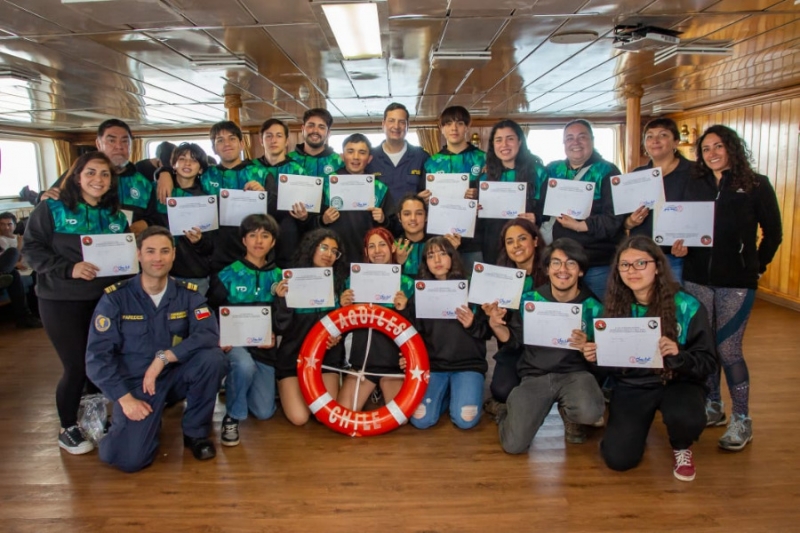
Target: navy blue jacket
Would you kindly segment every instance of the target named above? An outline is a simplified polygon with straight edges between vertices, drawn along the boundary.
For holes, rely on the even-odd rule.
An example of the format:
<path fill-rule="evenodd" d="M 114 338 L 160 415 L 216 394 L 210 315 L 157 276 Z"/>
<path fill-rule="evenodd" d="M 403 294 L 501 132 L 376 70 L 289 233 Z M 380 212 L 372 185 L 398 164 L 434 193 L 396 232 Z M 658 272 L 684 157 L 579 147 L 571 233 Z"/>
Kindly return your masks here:
<path fill-rule="evenodd" d="M 396 167 L 384 151 L 382 145 L 373 148 L 371 152 L 373 159 L 365 170 L 365 174 L 373 174 L 388 187 L 390 195 L 395 201 L 399 201 L 406 194 L 419 192 L 425 189 L 425 163 L 430 157 L 428 153 L 419 147 L 408 144 L 406 152 Z"/>
<path fill-rule="evenodd" d="M 190 288 L 190 284 L 169 278 L 165 293 L 157 309 L 150 296 L 142 289 L 141 274 L 133 278 L 109 286 L 97 305 L 89 333 L 86 357 L 87 375 L 109 399 L 116 401 L 129 392 L 142 386 L 143 377 L 159 350 L 172 350 L 180 363 L 186 361 L 201 350 L 219 349 L 219 332 L 216 320 L 204 297 Z"/>

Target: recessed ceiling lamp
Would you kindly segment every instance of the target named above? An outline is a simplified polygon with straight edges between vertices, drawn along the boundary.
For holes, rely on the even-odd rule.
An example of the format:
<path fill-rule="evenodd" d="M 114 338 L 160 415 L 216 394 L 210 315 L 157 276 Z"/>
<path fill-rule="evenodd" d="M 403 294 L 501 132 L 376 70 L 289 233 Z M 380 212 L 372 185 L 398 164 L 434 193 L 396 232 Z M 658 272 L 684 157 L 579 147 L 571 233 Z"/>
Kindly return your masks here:
<path fill-rule="evenodd" d="M 322 4 L 322 9 L 327 19 L 344 59 L 359 59 L 378 58 L 382 57 L 382 47 L 377 4 L 370 2 L 366 3 Z"/>
<path fill-rule="evenodd" d="M 592 42 L 598 38 L 598 33 L 594 31 L 585 30 L 587 31 L 560 32 L 553 35 L 549 38 L 550 42 L 557 44 L 576 44 Z"/>

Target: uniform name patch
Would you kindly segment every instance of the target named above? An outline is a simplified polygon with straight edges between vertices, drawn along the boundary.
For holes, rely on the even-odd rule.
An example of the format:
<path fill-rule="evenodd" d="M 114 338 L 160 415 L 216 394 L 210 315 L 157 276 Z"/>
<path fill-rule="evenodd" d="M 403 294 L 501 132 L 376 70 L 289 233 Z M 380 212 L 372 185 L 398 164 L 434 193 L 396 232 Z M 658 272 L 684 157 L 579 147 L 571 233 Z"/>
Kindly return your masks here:
<path fill-rule="evenodd" d="M 98 332 L 105 332 L 110 328 L 111 322 L 109 318 L 102 315 L 97 315 L 94 323 L 95 327 Z"/>
<path fill-rule="evenodd" d="M 169 319 L 171 320 L 182 319 L 187 317 L 187 312 L 185 311 L 180 311 L 182 312 L 177 312 L 169 314 Z"/>
<path fill-rule="evenodd" d="M 202 320 L 210 317 L 211 313 L 208 307 L 202 307 L 195 310 L 194 313 L 197 320 Z"/>
<path fill-rule="evenodd" d="M 145 320 L 145 319 L 144 315 L 122 315 L 121 318 L 122 320 L 135 321 L 141 321 Z"/>

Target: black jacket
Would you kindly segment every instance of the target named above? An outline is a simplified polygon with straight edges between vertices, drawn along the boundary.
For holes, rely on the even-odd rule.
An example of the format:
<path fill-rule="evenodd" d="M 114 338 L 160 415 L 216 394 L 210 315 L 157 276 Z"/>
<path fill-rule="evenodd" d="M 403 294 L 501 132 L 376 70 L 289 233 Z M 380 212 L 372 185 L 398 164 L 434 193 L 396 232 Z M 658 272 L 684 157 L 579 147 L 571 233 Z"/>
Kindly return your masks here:
<path fill-rule="evenodd" d="M 456 319 L 414 319 L 415 326 L 424 341 L 428 354 L 430 365 L 430 370 L 434 372 L 455 372 L 472 371 L 485 374 L 488 368 L 488 364 L 486 360 L 486 341 L 491 335 L 487 317 L 480 308 L 472 308 L 475 315 L 471 328 L 466 328 Z"/>

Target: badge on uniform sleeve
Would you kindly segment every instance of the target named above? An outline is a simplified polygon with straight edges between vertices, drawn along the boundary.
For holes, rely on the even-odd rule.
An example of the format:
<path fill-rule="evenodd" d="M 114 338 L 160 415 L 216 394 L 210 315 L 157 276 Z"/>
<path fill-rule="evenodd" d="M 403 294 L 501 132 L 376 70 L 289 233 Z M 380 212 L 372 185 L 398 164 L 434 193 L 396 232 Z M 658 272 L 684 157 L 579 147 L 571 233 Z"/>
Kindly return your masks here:
<path fill-rule="evenodd" d="M 210 317 L 211 313 L 208 307 L 202 307 L 195 310 L 194 313 L 197 320 L 202 320 Z"/>
<path fill-rule="evenodd" d="M 102 333 L 106 331 L 110 328 L 111 322 L 109 318 L 102 315 L 97 315 L 96 319 L 94 324 L 97 331 Z"/>

